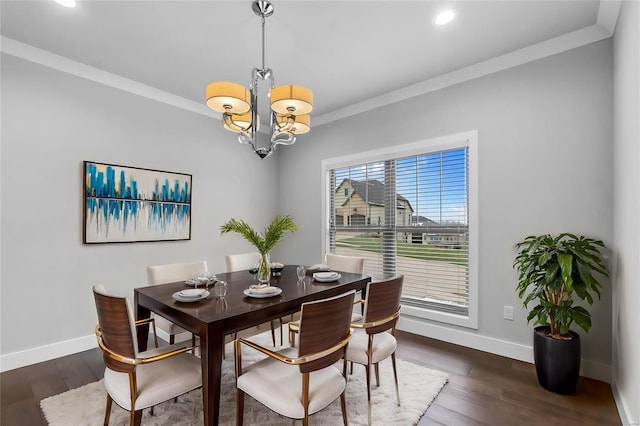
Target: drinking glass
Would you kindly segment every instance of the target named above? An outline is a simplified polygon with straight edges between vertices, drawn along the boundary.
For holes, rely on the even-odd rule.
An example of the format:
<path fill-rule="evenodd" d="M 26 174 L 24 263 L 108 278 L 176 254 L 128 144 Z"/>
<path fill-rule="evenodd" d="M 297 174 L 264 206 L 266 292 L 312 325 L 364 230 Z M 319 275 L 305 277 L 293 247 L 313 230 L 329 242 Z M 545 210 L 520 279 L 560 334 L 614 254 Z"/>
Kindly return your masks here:
<path fill-rule="evenodd" d="M 227 282 L 223 280 L 219 281 L 217 281 L 214 285 L 214 293 L 216 297 L 221 298 L 225 296 L 227 292 Z"/>
<path fill-rule="evenodd" d="M 304 278 L 306 274 L 306 270 L 304 266 L 300 265 L 296 267 L 296 271 L 297 275 L 299 281 L 302 281 Z"/>

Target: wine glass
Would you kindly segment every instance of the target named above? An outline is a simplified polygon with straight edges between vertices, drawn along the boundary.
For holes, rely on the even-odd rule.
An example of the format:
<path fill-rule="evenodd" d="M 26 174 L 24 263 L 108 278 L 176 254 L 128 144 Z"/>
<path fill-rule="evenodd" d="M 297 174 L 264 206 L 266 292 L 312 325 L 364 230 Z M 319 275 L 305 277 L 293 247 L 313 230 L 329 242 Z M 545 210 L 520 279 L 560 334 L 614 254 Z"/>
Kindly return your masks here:
<path fill-rule="evenodd" d="M 298 267 L 297 265 L 296 271 L 299 282 L 300 281 L 304 280 L 306 273 L 306 271 L 305 266 L 301 265 L 299 265 Z"/>

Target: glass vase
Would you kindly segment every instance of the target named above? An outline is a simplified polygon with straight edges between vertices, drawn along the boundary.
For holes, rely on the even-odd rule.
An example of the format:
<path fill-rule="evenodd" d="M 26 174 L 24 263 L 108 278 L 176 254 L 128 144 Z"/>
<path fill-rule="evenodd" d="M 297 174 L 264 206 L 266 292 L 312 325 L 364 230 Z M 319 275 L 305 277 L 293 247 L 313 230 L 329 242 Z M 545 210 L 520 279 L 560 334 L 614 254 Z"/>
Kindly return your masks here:
<path fill-rule="evenodd" d="M 260 283 L 268 284 L 270 281 L 271 275 L 270 258 L 269 253 L 261 253 L 258 268 L 257 278 Z"/>

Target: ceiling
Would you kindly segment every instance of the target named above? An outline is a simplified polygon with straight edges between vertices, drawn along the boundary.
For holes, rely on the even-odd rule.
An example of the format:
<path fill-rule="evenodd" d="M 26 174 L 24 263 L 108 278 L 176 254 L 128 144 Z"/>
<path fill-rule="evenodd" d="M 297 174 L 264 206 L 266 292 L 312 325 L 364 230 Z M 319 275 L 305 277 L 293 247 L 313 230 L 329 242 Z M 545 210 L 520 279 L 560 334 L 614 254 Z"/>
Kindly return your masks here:
<path fill-rule="evenodd" d="M 315 94 L 312 119 L 327 122 L 333 115 L 371 103 L 371 99 L 382 99 L 425 82 L 434 82 L 486 62 L 515 56 L 518 52 L 536 52 L 532 45 L 547 46 L 558 40 L 571 47 L 571 40 L 596 28 L 602 33 L 603 12 L 598 1 L 274 1 L 275 14 L 266 19 L 266 68 L 272 68 L 276 84 L 297 84 L 311 88 Z M 251 0 L 221 1 L 99 1 L 78 0 L 77 8 L 66 8 L 50 1 L 0 1 L 3 51 L 12 55 L 19 50 L 37 48 L 157 89 L 203 106 L 205 84 L 214 81 L 232 81 L 248 86 L 252 68 L 261 67 L 261 20 L 251 11 Z M 457 10 L 457 18 L 449 25 L 438 27 L 431 23 L 435 14 L 448 6 Z"/>

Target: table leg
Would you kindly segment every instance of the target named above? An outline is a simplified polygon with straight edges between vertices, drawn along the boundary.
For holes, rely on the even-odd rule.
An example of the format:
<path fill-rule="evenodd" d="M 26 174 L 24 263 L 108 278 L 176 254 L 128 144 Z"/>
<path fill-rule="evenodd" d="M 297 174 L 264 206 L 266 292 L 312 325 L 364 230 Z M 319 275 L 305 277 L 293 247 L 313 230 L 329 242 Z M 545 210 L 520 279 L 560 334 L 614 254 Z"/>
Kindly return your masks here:
<path fill-rule="evenodd" d="M 219 419 L 220 388 L 221 384 L 221 375 L 222 359 L 224 348 L 224 334 L 221 326 L 214 323 L 208 325 L 205 335 L 200 337 L 200 345 L 202 368 L 202 385 L 204 424 L 209 426 L 213 425 L 217 426 Z"/>
<path fill-rule="evenodd" d="M 366 284 L 365 286 L 361 291 L 361 298 L 362 300 L 366 300 L 367 289 Z M 361 315 L 364 315 L 364 303 L 360 304 L 361 308 Z"/>
<path fill-rule="evenodd" d="M 137 327 L 138 352 L 142 352 L 147 350 L 148 337 L 149 329 L 149 323 Z M 149 309 L 143 307 L 138 304 L 138 294 L 134 292 L 134 304 L 136 307 L 136 320 L 148 319 L 150 317 L 151 313 Z"/>

